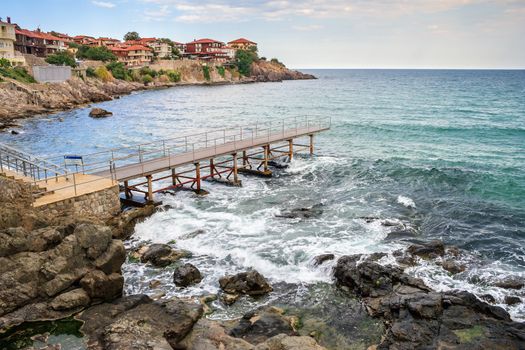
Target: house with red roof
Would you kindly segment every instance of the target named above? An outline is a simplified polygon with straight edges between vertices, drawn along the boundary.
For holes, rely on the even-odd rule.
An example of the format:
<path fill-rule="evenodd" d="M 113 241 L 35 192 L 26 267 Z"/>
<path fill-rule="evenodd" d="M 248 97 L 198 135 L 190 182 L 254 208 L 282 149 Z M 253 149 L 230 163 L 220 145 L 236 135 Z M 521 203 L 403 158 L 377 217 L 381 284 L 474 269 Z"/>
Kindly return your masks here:
<path fill-rule="evenodd" d="M 228 42 L 228 46 L 229 46 L 235 49 L 239 49 L 246 50 L 251 48 L 252 47 L 258 48 L 257 47 L 257 43 L 254 42 L 244 38 L 241 38 Z"/>
<path fill-rule="evenodd" d="M 138 67 L 147 65 L 151 63 L 153 58 L 153 52 L 151 48 L 141 45 L 133 44 L 135 45 L 128 45 L 125 44 L 111 47 L 110 48 L 111 52 L 117 56 L 118 61 L 124 63 L 125 66 L 130 67 Z"/>
<path fill-rule="evenodd" d="M 67 49 L 65 40 L 51 34 L 43 32 L 39 29 L 32 31 L 18 27 L 16 27 L 15 32 L 16 37 L 15 46 L 16 50 L 24 54 L 32 54 L 40 57 L 44 57 Z"/>
<path fill-rule="evenodd" d="M 96 39 L 96 45 L 98 46 L 113 47 L 118 45 L 121 43 L 120 40 L 112 38 L 102 37 L 98 37 L 100 38 Z"/>
<path fill-rule="evenodd" d="M 97 44 L 97 40 L 93 37 L 84 35 L 78 35 L 74 37 L 73 36 L 73 41 L 78 44 L 81 45 L 95 45 Z"/>
<path fill-rule="evenodd" d="M 183 56 L 190 58 L 197 58 L 205 60 L 224 61 L 228 60 L 228 56 L 227 52 L 223 49 L 225 45 L 223 42 L 217 40 L 204 38 L 204 39 L 195 40 L 186 44 L 186 47 Z"/>

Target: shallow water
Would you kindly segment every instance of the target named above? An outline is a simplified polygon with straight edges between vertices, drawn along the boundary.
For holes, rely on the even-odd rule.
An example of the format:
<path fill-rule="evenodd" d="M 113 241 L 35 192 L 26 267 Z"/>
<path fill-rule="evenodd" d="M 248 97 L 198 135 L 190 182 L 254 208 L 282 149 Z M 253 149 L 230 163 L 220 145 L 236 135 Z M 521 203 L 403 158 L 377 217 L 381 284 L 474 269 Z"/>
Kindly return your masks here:
<path fill-rule="evenodd" d="M 409 271 L 437 289 L 467 289 L 480 295 L 490 293 L 501 303 L 506 294 L 525 296 L 524 290 L 510 291 L 491 286 L 497 279 L 507 275 L 525 276 L 525 71 L 323 70 L 314 72 L 320 80 L 209 87 L 184 87 L 139 93 L 96 105 L 114 111 L 114 116 L 106 119 L 90 119 L 87 108 L 24 121 L 19 135 L 0 134 L 0 140 L 37 154 L 87 153 L 110 147 L 166 138 L 227 125 L 241 125 L 255 121 L 277 120 L 284 117 L 327 116 L 332 117 L 332 129 L 316 138 L 316 157 L 297 157 L 288 169 L 275 170 L 273 179 L 242 177 L 243 188 L 234 188 L 205 183 L 209 196 L 200 197 L 186 191 L 158 197 L 174 208 L 156 214 L 137 226 L 133 241 L 126 243 L 131 247 L 145 240 L 164 243 L 175 240 L 178 247 L 190 250 L 195 254 L 189 261 L 197 266 L 205 276 L 202 283 L 186 290 L 175 289 L 171 281 L 171 269 L 161 270 L 130 262 L 124 266 L 127 293 L 166 291 L 168 295 L 186 295 L 217 291 L 219 276 L 255 267 L 273 283 L 286 282 L 309 288 L 331 281 L 330 265 L 314 268 L 311 261 L 315 255 L 331 252 L 337 255 L 383 251 L 390 252 L 405 246 L 406 242 L 384 240 L 392 228 L 382 226 L 379 221 L 368 223 L 359 217 L 368 216 L 396 220 L 415 229 L 420 239 L 442 239 L 467 251 L 463 257 L 469 267 L 465 272 L 452 276 L 435 264 L 425 263 Z M 274 216 L 284 209 L 310 206 L 322 203 L 323 215 L 307 220 L 282 219 Z M 217 318 L 236 316 L 263 301 L 248 302 L 234 311 L 223 309 L 217 301 Z M 517 320 L 525 320 L 525 307 L 521 304 L 506 308 Z M 148 288 L 151 279 L 160 279 L 163 283 L 156 291 Z M 198 229 L 206 231 L 192 238 L 186 235 Z"/>

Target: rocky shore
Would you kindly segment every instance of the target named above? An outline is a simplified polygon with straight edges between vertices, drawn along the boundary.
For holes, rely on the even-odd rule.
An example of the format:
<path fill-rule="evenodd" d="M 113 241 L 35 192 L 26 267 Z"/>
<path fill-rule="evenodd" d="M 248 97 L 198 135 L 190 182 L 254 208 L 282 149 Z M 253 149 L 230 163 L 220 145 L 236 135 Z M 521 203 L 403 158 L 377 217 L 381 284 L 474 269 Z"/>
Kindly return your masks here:
<path fill-rule="evenodd" d="M 440 241 L 420 242 L 394 253 L 396 264 L 385 263 L 386 253 L 340 256 L 333 267 L 334 287 L 339 299 L 346 299 L 352 307 L 341 309 L 331 306 L 334 319 L 322 321 L 316 320 L 313 310 L 308 316 L 292 305 L 267 305 L 258 307 L 239 318 L 223 321 L 207 318 L 215 312 L 210 302 L 217 300 L 228 309 L 242 298 L 255 299 L 269 295 L 282 286 L 272 286 L 256 269 L 224 276 L 217 281 L 221 291 L 217 294 L 186 297 L 171 297 L 139 295 L 122 296 L 123 282 L 121 267 L 127 258 L 162 269 L 173 265 L 173 283 L 182 288 L 199 283 L 203 277 L 197 267 L 183 261 L 192 253 L 178 249 L 171 244 L 142 245 L 126 253 L 122 240 L 132 236 L 135 224 L 159 210 L 148 206 L 126 211 L 104 223 L 92 218 L 44 218 L 26 208 L 21 221 L 5 220 L 0 230 L 0 344 L 9 344 L 17 334 L 17 328 L 34 322 L 64 319 L 72 316 L 82 324 L 79 330 L 84 336 L 88 349 L 201 349 L 314 350 L 338 348 L 330 338 L 331 331 L 345 334 L 347 338 L 356 339 L 354 343 L 345 343 L 344 347 L 364 349 L 523 349 L 525 345 L 525 324 L 513 321 L 505 310 L 480 299 L 466 291 L 437 292 L 425 285 L 423 281 L 405 273 L 404 269 L 417 263 L 418 259 L 437 262 L 450 261 L 452 271 L 453 260 L 461 251 Z M 314 258 L 314 265 L 321 267 L 337 257 L 328 253 Z M 303 208 L 290 212 L 302 215 L 317 208 Z M 48 339 L 49 334 L 33 335 L 32 339 Z M 15 215 L 1 207 L 2 215 Z M 351 329 L 358 330 L 356 334 L 346 333 Z M 56 345 L 49 344 L 47 349 L 55 349 Z M 508 288 L 516 288 L 516 282 Z"/>
<path fill-rule="evenodd" d="M 106 82 L 93 78 L 80 79 L 75 77 L 63 83 L 25 84 L 6 78 L 6 82 L 0 83 L 0 103 L 2 107 L 0 111 L 0 130 L 11 127 L 16 126 L 15 120 L 33 116 L 67 110 L 97 102 L 107 101 L 135 91 L 166 88 L 177 86 L 192 85 L 217 85 L 262 82 L 277 82 L 285 80 L 316 79 L 314 76 L 291 70 L 279 64 L 263 61 L 252 63 L 252 73 L 250 77 L 243 77 L 227 70 L 222 76 L 215 70 L 211 69 L 210 78 L 206 79 L 200 64 L 192 61 L 187 61 L 178 69 L 181 73 L 181 81 L 177 83 L 156 81 L 147 85 L 140 83 L 114 79 Z"/>

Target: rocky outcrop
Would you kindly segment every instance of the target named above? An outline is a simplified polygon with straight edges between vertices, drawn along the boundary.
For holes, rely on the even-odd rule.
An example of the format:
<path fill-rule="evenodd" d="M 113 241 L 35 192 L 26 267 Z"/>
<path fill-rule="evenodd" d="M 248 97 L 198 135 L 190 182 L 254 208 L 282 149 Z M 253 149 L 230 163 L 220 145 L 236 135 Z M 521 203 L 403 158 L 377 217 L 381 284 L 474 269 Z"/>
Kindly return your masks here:
<path fill-rule="evenodd" d="M 282 212 L 276 215 L 276 217 L 284 218 L 297 219 L 307 219 L 321 216 L 323 212 L 320 205 L 316 205 L 312 207 L 293 208 L 295 209 L 282 211 Z"/>
<path fill-rule="evenodd" d="M 53 319 L 77 312 L 91 303 L 110 299 L 120 296 L 123 286 L 123 278 L 121 274 L 121 266 L 125 259 L 125 250 L 121 241 L 112 239 L 112 233 L 109 227 L 86 223 L 49 227 L 28 231 L 20 227 L 0 231 L 0 317 L 0 328 L 26 321 L 32 321 L 40 319 Z"/>
<path fill-rule="evenodd" d="M 312 75 L 290 70 L 280 64 L 271 62 L 261 61 L 253 63 L 251 77 L 242 77 L 235 68 L 224 69 L 224 75 L 221 75 L 214 64 L 209 67 L 210 78 L 208 79 L 204 76 L 202 62 L 191 60 L 187 61 L 172 61 L 173 68 L 180 72 L 182 81 L 175 83 L 159 79 L 147 86 L 142 83 L 114 79 L 104 82 L 94 78 L 88 78 L 84 80 L 74 77 L 63 83 L 25 84 L 6 78 L 6 82 L 0 84 L 0 130 L 12 126 L 14 119 L 29 117 L 40 114 L 53 113 L 58 111 L 67 110 L 92 103 L 107 101 L 122 95 L 128 94 L 134 91 L 171 87 L 179 85 L 222 85 L 226 84 L 277 81 L 296 79 L 315 79 Z"/>
<path fill-rule="evenodd" d="M 499 307 L 493 306 L 479 300 L 470 292 L 433 292 L 423 282 L 404 273 L 402 268 L 382 265 L 362 255 L 342 256 L 337 262 L 334 272 L 335 279 L 339 285 L 348 288 L 362 298 L 369 314 L 384 321 L 388 331 L 378 349 L 394 348 L 399 349 L 441 348 L 453 349 L 460 348 L 486 349 L 522 349 L 525 345 L 525 324 L 511 321 L 510 317 L 506 311 Z M 424 248 L 419 247 L 410 249 L 425 256 L 442 254 L 441 245 L 434 242 Z"/>
<path fill-rule="evenodd" d="M 219 283 L 222 290 L 230 294 L 244 294 L 252 296 L 257 296 L 267 294 L 273 290 L 264 277 L 257 270 L 249 270 L 251 271 L 244 272 L 234 275 L 228 275 L 219 279 Z"/>
<path fill-rule="evenodd" d="M 273 82 L 287 80 L 299 80 L 316 79 L 313 75 L 304 73 L 297 71 L 291 70 L 287 68 L 283 65 L 279 63 L 275 62 L 263 61 L 259 61 L 252 64 L 251 69 L 251 75 L 256 81 L 261 82 Z"/>

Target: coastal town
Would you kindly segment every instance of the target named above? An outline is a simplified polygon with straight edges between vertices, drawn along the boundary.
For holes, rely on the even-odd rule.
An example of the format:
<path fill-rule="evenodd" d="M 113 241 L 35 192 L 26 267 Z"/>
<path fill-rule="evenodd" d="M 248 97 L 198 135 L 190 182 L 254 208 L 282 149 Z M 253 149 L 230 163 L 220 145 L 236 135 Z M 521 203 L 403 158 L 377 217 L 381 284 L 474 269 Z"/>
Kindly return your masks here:
<path fill-rule="evenodd" d="M 86 35 L 79 35 L 73 36 L 52 31 L 46 32 L 40 29 L 32 30 L 22 28 L 8 17 L 4 20 L 0 17 L 0 57 L 9 60 L 13 66 L 23 66 L 27 64 L 25 55 L 32 55 L 43 58 L 64 52 L 76 55 L 81 47 L 98 47 L 105 48 L 108 53 L 113 54 L 118 62 L 122 62 L 127 67 L 142 67 L 150 64 L 158 60 L 168 60 L 187 59 L 220 62 L 224 63 L 234 59 L 237 50 L 248 50 L 257 51 L 257 43 L 244 38 L 240 38 L 227 42 L 206 38 L 196 39 L 187 43 L 182 43 L 166 38 L 142 38 L 133 32 L 127 34 L 123 41 L 114 38 L 102 37 L 97 38 Z"/>

